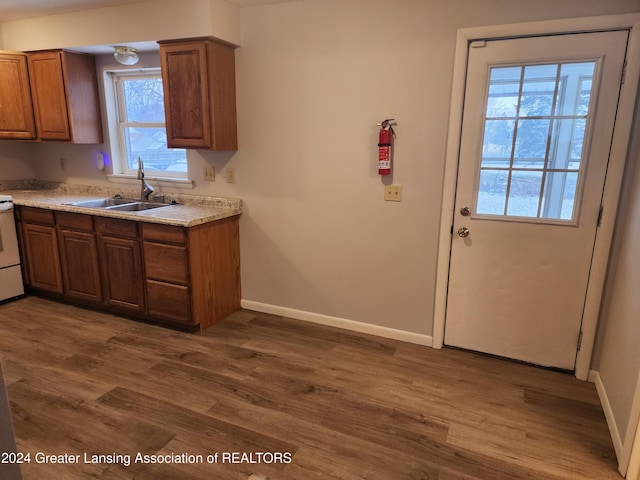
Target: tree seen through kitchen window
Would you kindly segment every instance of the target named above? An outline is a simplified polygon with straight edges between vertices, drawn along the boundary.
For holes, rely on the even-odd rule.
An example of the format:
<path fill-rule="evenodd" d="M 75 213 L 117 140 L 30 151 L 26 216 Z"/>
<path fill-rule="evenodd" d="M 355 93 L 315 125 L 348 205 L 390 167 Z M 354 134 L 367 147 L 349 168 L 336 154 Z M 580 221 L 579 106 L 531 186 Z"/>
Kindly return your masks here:
<path fill-rule="evenodd" d="M 114 75 L 115 88 L 118 104 L 118 126 L 122 174 L 137 174 L 139 156 L 143 159 L 146 177 L 156 176 L 163 177 L 186 178 L 187 174 L 186 149 L 167 149 L 162 82 L 159 71 L 151 73 L 147 71 L 143 73 L 122 72 Z"/>

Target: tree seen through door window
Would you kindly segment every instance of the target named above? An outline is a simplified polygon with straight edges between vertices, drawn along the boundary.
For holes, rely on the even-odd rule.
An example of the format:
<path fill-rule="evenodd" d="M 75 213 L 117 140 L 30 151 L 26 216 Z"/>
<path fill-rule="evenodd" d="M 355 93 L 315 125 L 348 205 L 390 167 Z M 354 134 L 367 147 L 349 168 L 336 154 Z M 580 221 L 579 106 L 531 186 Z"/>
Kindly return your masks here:
<path fill-rule="evenodd" d="M 495 67 L 491 68 L 485 118 L 476 212 L 480 214 L 569 220 L 573 218 L 590 103 L 591 81 L 595 68 L 595 62 Z"/>

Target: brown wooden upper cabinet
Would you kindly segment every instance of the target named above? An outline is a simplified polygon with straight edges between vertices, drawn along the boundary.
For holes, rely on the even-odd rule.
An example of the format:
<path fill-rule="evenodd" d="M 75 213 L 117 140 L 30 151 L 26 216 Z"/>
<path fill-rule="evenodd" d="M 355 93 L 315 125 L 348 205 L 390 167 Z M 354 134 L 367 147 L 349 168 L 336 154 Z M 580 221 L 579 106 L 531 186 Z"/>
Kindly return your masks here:
<path fill-rule="evenodd" d="M 27 140 L 36 138 L 36 133 L 31 95 L 30 93 L 26 54 L 10 52 L 0 52 L 0 139 L 18 139 Z"/>
<path fill-rule="evenodd" d="M 237 150 L 237 134 L 235 76 L 235 58 L 234 47 L 207 37 L 192 39 L 159 41 L 164 95 L 167 139 L 167 147 L 220 150 Z"/>
<path fill-rule="evenodd" d="M 96 69 L 94 56 L 85 54 L 57 50 L 37 52 L 0 52 L 0 139 L 63 141 L 74 143 L 98 144 L 103 142 Z"/>
<path fill-rule="evenodd" d="M 29 74 L 38 138 L 45 141 L 54 140 L 93 144 L 103 142 L 95 58 L 91 55 L 58 50 L 28 53 Z"/>

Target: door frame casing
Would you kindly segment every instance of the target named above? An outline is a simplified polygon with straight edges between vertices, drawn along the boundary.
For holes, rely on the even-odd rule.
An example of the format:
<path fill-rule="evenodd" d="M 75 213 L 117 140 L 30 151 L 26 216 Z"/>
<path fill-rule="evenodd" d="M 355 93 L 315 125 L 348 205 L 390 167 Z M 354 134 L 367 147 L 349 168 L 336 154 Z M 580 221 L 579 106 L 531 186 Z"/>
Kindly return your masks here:
<path fill-rule="evenodd" d="M 469 43 L 478 40 L 496 39 L 570 33 L 586 33 L 596 31 L 629 29 L 630 33 L 625 81 L 621 89 L 606 178 L 602 200 L 603 211 L 601 224 L 597 231 L 582 321 L 582 343 L 576 359 L 575 376 L 583 381 L 588 379 L 605 279 L 624 169 L 626 162 L 633 120 L 635 101 L 640 73 L 640 13 L 578 18 L 460 29 L 457 33 L 446 152 L 436 280 L 436 294 L 434 308 L 433 348 L 441 348 L 444 343 L 444 336 L 451 250 L 452 230 L 459 158 Z"/>

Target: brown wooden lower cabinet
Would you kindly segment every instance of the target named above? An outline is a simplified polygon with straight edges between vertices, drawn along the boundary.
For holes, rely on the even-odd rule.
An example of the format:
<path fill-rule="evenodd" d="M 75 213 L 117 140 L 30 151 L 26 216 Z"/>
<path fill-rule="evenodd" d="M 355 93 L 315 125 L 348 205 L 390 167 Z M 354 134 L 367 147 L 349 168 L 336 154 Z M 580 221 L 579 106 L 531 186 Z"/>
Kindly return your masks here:
<path fill-rule="evenodd" d="M 29 284 L 35 292 L 50 292 L 69 301 L 92 305 L 146 319 L 196 328 L 203 330 L 216 323 L 240 308 L 240 272 L 238 216 L 189 228 L 65 212 L 57 212 L 21 206 L 16 212 L 21 225 L 22 260 L 28 272 Z"/>
<path fill-rule="evenodd" d="M 94 302 L 102 302 L 102 295 L 97 244 L 92 216 L 63 212 L 56 212 L 56 222 L 58 229 L 59 251 L 65 295 L 83 300 Z"/>
<path fill-rule="evenodd" d="M 143 313 L 145 308 L 144 297 L 143 276 L 142 272 L 140 246 L 138 240 L 105 236 L 99 236 L 99 248 L 101 260 L 104 298 L 106 303 L 116 307 Z"/>
<path fill-rule="evenodd" d="M 176 321 L 197 325 L 203 330 L 216 323 L 240 308 L 240 274 L 238 217 L 232 217 L 227 219 L 195 226 L 187 229 L 183 227 L 146 223 L 141 224 L 142 232 L 147 293 L 150 311 L 159 312 L 164 311 L 165 318 L 169 317 Z M 180 311 L 180 306 L 185 304 L 184 297 L 188 297 L 189 311 Z"/>
<path fill-rule="evenodd" d="M 54 227 L 24 223 L 23 226 L 23 233 L 27 252 L 29 276 L 31 286 L 44 290 L 58 293 L 62 293 L 63 289 L 56 231 Z"/>
<path fill-rule="evenodd" d="M 57 237 L 56 233 L 54 211 L 32 208 L 21 208 L 18 214 L 21 226 L 21 235 L 22 259 L 23 267 L 26 272 L 25 279 L 28 285 L 44 291 L 59 293 L 63 293 L 63 286 Z"/>
<path fill-rule="evenodd" d="M 104 217 L 95 217 L 95 226 L 98 237 L 98 245 L 104 301 L 108 305 L 129 311 L 145 313 L 144 284 L 138 222 Z"/>
<path fill-rule="evenodd" d="M 59 233 L 61 261 L 65 294 L 71 296 L 98 302 L 102 301 L 102 296 L 98 265 L 97 246 L 95 235 L 91 233 L 62 230 Z"/>

